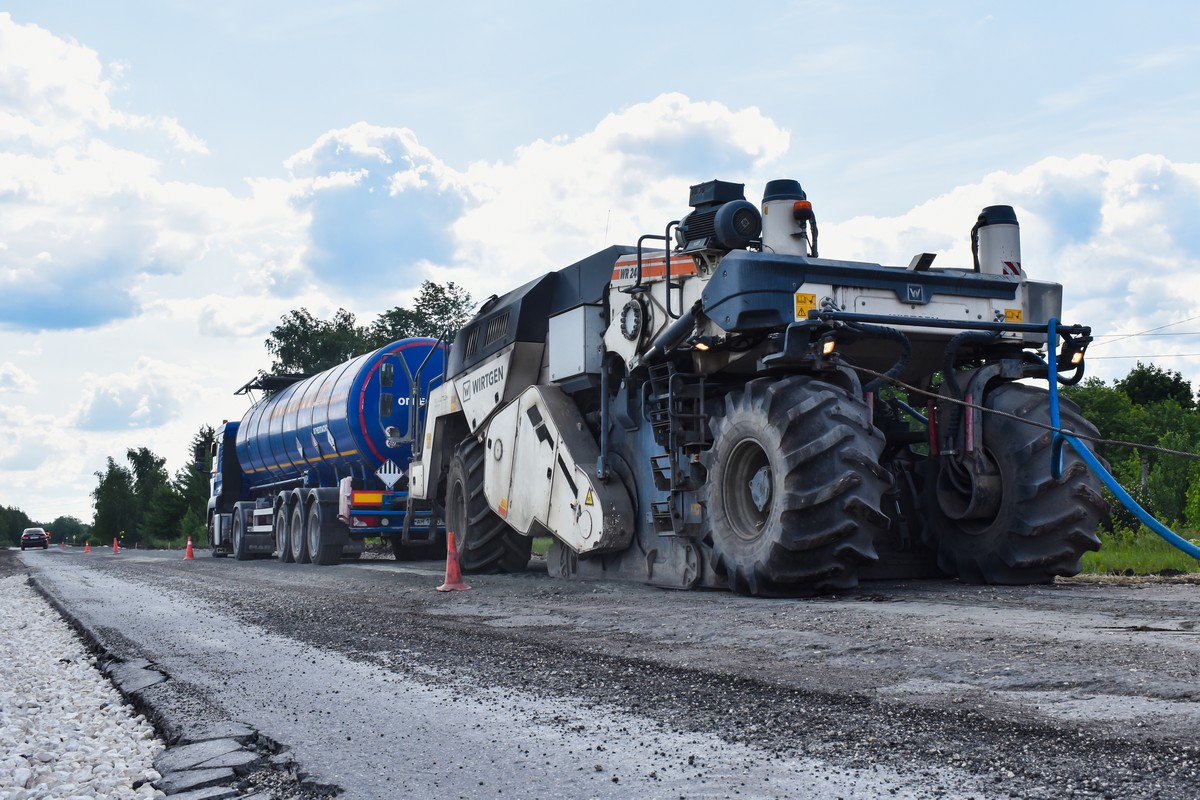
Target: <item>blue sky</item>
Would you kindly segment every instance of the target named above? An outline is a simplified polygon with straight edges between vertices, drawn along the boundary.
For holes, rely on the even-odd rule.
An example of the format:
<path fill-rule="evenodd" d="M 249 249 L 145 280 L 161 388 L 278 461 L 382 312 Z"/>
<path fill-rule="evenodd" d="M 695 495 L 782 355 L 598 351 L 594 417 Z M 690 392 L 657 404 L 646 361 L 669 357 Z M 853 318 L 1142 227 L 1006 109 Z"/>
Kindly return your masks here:
<path fill-rule="evenodd" d="M 409 302 L 423 279 L 459 281 L 480 298 L 614 243 L 630 242 L 686 211 L 687 185 L 712 178 L 744 182 L 752 200 L 771 177 L 799 178 L 818 209 L 824 255 L 905 264 L 916 251 L 938 251 L 940 264 L 967 263 L 966 235 L 981 206 L 1006 202 L 1019 210 L 1027 272 L 1066 285 L 1065 320 L 1091 325 L 1114 342 L 1095 348 L 1094 374 L 1119 378 L 1143 355 L 1195 379 L 1200 325 L 1200 141 L 1200 7 L 1187 3 L 974 3 L 625 3 L 183 2 L 59 2 L 9 2 L 0 16 L 0 426 L 0 501 L 47 521 L 62 513 L 90 520 L 93 473 L 130 446 L 149 446 L 178 470 L 197 427 L 243 415 L 246 400 L 230 393 L 269 361 L 262 342 L 282 313 L 303 306 L 323 317 L 344 306 L 366 323 L 384 309 Z M 1178 336 L 1115 338 L 1165 325 Z"/>

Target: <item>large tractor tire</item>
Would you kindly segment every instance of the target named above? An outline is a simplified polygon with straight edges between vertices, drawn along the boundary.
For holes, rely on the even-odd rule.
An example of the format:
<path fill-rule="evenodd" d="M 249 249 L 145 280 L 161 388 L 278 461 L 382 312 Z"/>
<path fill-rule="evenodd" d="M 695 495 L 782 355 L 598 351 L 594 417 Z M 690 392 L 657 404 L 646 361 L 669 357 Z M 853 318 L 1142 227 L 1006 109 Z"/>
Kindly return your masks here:
<path fill-rule="evenodd" d="M 465 573 L 520 572 L 527 568 L 531 557 L 532 539 L 513 530 L 489 507 L 484 492 L 484 464 L 485 448 L 471 436 L 459 445 L 451 462 L 447 478 L 446 499 L 447 531 L 454 533 L 460 569 Z"/>
<path fill-rule="evenodd" d="M 1099 549 L 1096 527 L 1108 508 L 1101 495 L 1100 482 L 1070 446 L 1065 446 L 1061 479 L 1052 478 L 1051 456 L 1052 432 L 1022 422 L 1023 418 L 1049 425 L 1049 400 L 1047 390 L 1018 383 L 1006 383 L 991 391 L 985 398 L 984 407 L 1020 418 L 983 413 L 983 449 L 999 477 L 1000 500 L 995 512 L 976 519 L 956 519 L 946 513 L 946 505 L 961 509 L 967 500 L 953 496 L 952 481 L 945 480 L 935 459 L 929 462 L 925 496 L 927 516 L 926 542 L 937 550 L 939 568 L 967 583 L 1021 585 L 1053 582 L 1055 576 L 1072 576 L 1080 572 L 1082 553 Z M 1097 436 L 1097 429 L 1082 417 L 1074 403 L 1060 399 L 1061 427 L 1085 435 Z"/>
<path fill-rule="evenodd" d="M 779 380 L 762 378 L 726 395 L 724 413 L 709 422 L 715 440 L 704 459 L 709 475 L 702 491 L 707 536 L 712 543 L 714 569 L 734 591 L 745 594 L 779 596 L 855 587 L 859 565 L 876 559 L 872 540 L 890 524 L 880 508 L 889 481 L 878 461 L 884 446 L 884 436 L 871 425 L 868 406 L 842 388 L 804 375 Z"/>

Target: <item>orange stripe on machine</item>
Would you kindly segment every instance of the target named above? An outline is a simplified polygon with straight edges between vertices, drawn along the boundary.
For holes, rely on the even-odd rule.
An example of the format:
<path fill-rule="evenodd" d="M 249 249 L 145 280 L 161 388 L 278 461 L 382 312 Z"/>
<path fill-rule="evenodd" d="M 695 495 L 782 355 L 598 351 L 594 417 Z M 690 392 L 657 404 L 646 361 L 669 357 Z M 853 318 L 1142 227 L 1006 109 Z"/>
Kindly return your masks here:
<path fill-rule="evenodd" d="M 632 285 L 638 280 L 637 255 L 626 255 L 617 259 L 612 276 L 612 283 L 620 285 Z M 660 255 L 648 257 L 642 256 L 642 281 L 664 280 L 666 273 L 666 259 Z M 671 277 L 695 275 L 697 271 L 694 259 L 689 256 L 673 256 L 670 263 Z"/>

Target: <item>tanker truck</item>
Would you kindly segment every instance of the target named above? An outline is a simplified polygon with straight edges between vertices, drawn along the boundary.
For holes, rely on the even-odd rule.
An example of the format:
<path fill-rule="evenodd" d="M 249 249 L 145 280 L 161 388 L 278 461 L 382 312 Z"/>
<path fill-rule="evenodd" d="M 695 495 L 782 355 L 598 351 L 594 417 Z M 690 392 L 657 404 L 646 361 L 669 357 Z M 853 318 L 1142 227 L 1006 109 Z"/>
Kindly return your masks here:
<path fill-rule="evenodd" d="M 459 333 L 448 354 L 446 381 L 432 389 L 410 470 L 410 492 L 443 508 L 463 572 L 524 570 L 533 536 L 549 536 L 548 571 L 558 577 L 631 580 L 672 588 L 721 587 L 752 595 L 782 595 L 851 588 L 862 578 L 952 576 L 969 583 L 1042 583 L 1079 572 L 1081 555 L 1100 546 L 1095 530 L 1106 509 L 1098 479 L 1072 450 L 1052 465 L 1048 381 L 1078 382 L 1091 329 L 1060 324 L 1062 286 L 1030 277 L 1022 263 L 1018 217 L 1011 206 L 990 206 L 968 217 L 973 264 L 936 267 L 934 254 L 916 253 L 907 266 L 818 257 L 813 209 L 798 181 L 770 180 L 758 206 L 744 198 L 744 185 L 717 180 L 691 186 L 690 212 L 630 246 L 614 246 L 489 300 Z M 1097 431 L 1064 399 L 1060 424 L 1085 438 Z"/>
<path fill-rule="evenodd" d="M 216 430 L 211 454 L 196 453 L 199 468 L 211 457 L 211 485 L 207 522 L 212 555 L 243 560 L 276 556 L 282 561 L 327 565 L 362 554 L 366 535 L 388 539 L 397 558 L 444 554 L 445 533 L 428 503 L 413 503 L 406 490 L 413 431 L 417 429 L 430 388 L 440 384 L 444 371 L 445 345 L 430 338 L 403 339 L 312 376 L 260 376 L 238 390 L 238 394 L 260 389 L 267 395 L 251 407 L 240 421 L 226 421 Z"/>

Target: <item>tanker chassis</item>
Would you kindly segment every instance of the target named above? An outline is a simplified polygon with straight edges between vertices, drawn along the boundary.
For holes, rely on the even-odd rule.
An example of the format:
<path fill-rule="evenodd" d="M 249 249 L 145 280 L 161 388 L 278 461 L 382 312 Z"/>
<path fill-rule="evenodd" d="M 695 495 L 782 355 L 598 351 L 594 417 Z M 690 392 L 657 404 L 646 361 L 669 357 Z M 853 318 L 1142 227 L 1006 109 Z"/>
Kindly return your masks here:
<path fill-rule="evenodd" d="M 445 346 L 432 339 L 405 339 L 312 376 L 264 376 L 244 386 L 242 392 L 257 388 L 269 393 L 238 422 L 225 422 L 216 432 L 211 454 L 211 488 L 207 520 L 213 557 L 233 556 L 238 560 L 276 556 L 283 561 L 327 565 L 362 554 L 365 535 L 389 539 L 397 558 L 444 553 L 444 532 L 428 504 L 413 504 L 405 490 L 412 449 L 410 432 L 415 429 L 431 385 L 442 379 Z M 202 470 L 206 454 L 197 453 L 197 463 Z"/>
<path fill-rule="evenodd" d="M 1057 478 L 1050 462 L 1052 432 L 1026 422 L 1049 423 L 1048 391 L 1026 379 L 1079 381 L 1091 329 L 1058 325 L 1062 286 L 1028 278 L 1021 261 L 1018 221 L 1011 206 L 985 207 L 971 231 L 973 266 L 936 268 L 932 254 L 918 254 L 907 267 L 820 258 L 805 229 L 816 217 L 796 180 L 769 181 L 760 207 L 745 200 L 742 185 L 715 180 L 691 187 L 691 213 L 629 247 L 613 247 L 486 302 L 451 345 L 445 382 L 432 390 L 410 471 L 410 492 L 442 508 L 464 572 L 524 570 L 533 536 L 550 536 L 549 569 L 554 576 L 629 580 L 676 588 L 715 587 L 753 595 L 793 594 L 853 587 L 859 578 L 948 575 L 970 582 L 1013 584 L 1045 582 L 1079 572 L 1081 555 L 1100 546 L 1094 530 L 1106 510 L 1098 480 L 1068 448 Z M 1097 431 L 1063 400 L 1061 425 L 1085 437 Z M 1055 347 L 1062 372 L 1049 376 L 1045 349 Z"/>

